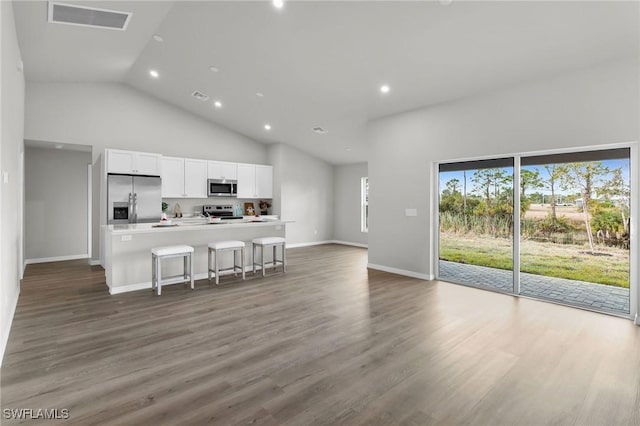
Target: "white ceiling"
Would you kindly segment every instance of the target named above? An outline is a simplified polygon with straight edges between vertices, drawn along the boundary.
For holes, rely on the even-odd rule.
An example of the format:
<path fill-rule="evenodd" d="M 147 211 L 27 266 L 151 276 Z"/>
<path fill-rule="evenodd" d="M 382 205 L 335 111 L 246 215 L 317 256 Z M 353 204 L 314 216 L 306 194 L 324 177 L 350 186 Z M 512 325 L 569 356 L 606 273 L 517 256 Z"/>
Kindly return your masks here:
<path fill-rule="evenodd" d="M 126 32 L 51 24 L 46 22 L 46 2 L 18 2 L 14 5 L 18 34 L 28 80 L 49 81 L 121 81 L 219 124 L 266 143 L 285 142 L 335 164 L 367 160 L 365 125 L 369 120 L 486 91 L 524 81 L 611 60 L 638 55 L 638 2 L 585 1 L 515 2 L 456 1 L 445 7 L 438 1 L 379 2 L 287 1 L 283 10 L 275 10 L 270 2 L 218 1 L 83 2 L 94 6 L 134 13 Z M 195 89 L 212 96 L 206 104 L 190 97 Z M 386 96 L 377 90 L 384 82 L 392 88 Z M 329 132 L 319 136 L 310 129 L 320 125 Z M 149 78 L 150 68 L 161 73 L 158 79 Z M 224 103 L 220 110 L 213 107 L 214 98 Z M 152 34 L 160 34 L 165 42 L 153 41 Z M 264 123 L 272 124 L 272 131 L 264 131 Z M 208 69 L 213 65 L 221 70 L 215 74 Z"/>

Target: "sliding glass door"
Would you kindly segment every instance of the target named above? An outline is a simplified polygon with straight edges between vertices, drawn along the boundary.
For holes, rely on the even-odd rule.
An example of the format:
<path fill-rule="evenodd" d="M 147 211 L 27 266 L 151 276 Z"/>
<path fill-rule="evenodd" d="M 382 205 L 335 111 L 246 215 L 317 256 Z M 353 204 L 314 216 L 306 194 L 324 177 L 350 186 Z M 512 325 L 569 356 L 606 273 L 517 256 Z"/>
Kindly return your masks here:
<path fill-rule="evenodd" d="M 438 279 L 547 300 L 564 304 L 621 315 L 630 315 L 630 261 L 631 173 L 630 148 L 516 157 L 486 160 L 444 163 L 439 165 L 438 216 Z M 518 238 L 514 239 L 514 229 Z"/>
<path fill-rule="evenodd" d="M 514 291 L 513 268 L 513 157 L 504 159 L 484 160 L 456 163 L 439 164 L 439 275 L 441 279 L 510 293 Z"/>

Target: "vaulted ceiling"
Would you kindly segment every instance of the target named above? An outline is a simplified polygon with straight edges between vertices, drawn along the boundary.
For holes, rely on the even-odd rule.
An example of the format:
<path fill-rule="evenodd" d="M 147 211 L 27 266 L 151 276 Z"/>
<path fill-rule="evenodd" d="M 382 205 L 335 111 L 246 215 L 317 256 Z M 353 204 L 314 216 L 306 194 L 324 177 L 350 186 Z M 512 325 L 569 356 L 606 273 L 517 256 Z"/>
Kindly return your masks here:
<path fill-rule="evenodd" d="M 454 0 L 450 3 L 438 1 L 286 1 L 283 9 L 275 9 L 269 1 L 177 1 L 96 1 L 71 3 L 134 13 L 126 31 L 118 31 L 47 23 L 47 1 L 14 1 L 15 17 L 27 80 L 61 82 L 122 82 L 211 121 L 266 143 L 285 142 L 335 164 L 367 160 L 366 123 L 370 120 L 604 62 L 638 55 L 638 2 L 584 1 L 509 1 L 499 2 Z M 196 90 L 211 96 L 205 103 L 190 96 Z M 320 135 L 311 130 L 318 125 L 328 132 Z M 391 88 L 386 95 L 378 90 L 385 83 Z M 157 70 L 158 78 L 152 78 L 148 71 Z M 164 41 L 156 41 L 153 36 L 160 35 Z M 216 100 L 222 104 L 221 109 L 214 106 Z"/>

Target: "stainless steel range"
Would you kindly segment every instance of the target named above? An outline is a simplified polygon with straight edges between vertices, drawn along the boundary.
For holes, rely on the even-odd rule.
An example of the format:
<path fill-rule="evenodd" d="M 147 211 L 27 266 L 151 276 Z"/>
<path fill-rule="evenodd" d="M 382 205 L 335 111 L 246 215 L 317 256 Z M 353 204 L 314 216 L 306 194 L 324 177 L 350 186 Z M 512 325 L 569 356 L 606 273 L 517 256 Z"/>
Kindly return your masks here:
<path fill-rule="evenodd" d="M 226 220 L 241 219 L 244 217 L 234 215 L 234 207 L 231 205 L 203 205 L 203 215 L 211 217 L 219 217 Z"/>

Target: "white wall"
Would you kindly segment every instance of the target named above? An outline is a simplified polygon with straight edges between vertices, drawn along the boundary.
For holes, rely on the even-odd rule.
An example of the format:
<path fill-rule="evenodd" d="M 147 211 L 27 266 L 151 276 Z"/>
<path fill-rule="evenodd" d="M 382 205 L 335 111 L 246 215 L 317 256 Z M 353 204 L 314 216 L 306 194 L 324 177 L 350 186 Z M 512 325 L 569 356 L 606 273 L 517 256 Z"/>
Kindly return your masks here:
<path fill-rule="evenodd" d="M 94 167 L 93 192 L 93 259 L 97 259 L 99 254 L 100 190 L 100 170 L 99 157 L 105 148 L 114 148 L 161 153 L 165 155 L 264 164 L 267 159 L 267 147 L 246 137 L 214 124 L 183 110 L 156 99 L 123 84 L 111 83 L 45 83 L 29 82 L 27 86 L 25 134 L 26 139 L 38 141 L 72 143 L 92 146 Z"/>
<path fill-rule="evenodd" d="M 334 210 L 335 208 L 333 239 L 340 241 L 365 245 L 368 243 L 368 233 L 361 231 L 361 179 L 368 176 L 368 171 L 367 162 L 347 165 L 338 165 L 333 167 L 334 177 Z"/>
<path fill-rule="evenodd" d="M 8 176 L 8 183 L 0 178 L 0 338 L 0 364 L 3 357 L 19 292 L 19 283 L 22 270 L 22 220 L 23 190 L 22 157 L 24 150 L 23 136 L 24 128 L 24 116 L 25 84 L 24 77 L 18 66 L 21 61 L 21 55 L 17 41 L 12 2 L 2 1 L 0 5 L 0 42 L 1 46 L 0 89 L 0 167 L 2 174 Z"/>
<path fill-rule="evenodd" d="M 424 276 L 432 274 L 431 268 L 429 199 L 431 195 L 430 169 L 433 162 L 479 156 L 496 155 L 559 148 L 577 147 L 634 141 L 638 141 L 639 91 L 637 57 L 630 61 L 611 63 L 445 104 L 406 113 L 372 122 L 368 128 L 370 195 L 369 259 L 370 264 L 399 269 Z M 418 208 L 418 217 L 405 217 L 404 208 Z"/>
<path fill-rule="evenodd" d="M 88 253 L 87 241 L 88 211 L 87 200 L 88 172 L 87 167 L 92 161 L 91 152 L 26 147 L 25 152 L 25 256 L 28 262 L 53 258 L 86 257 Z"/>
<path fill-rule="evenodd" d="M 269 162 L 274 166 L 274 197 L 272 206 L 274 214 L 280 214 L 283 220 L 292 220 L 296 222 L 287 225 L 287 244 L 292 245 L 333 240 L 333 167 L 328 163 L 294 148 L 283 144 L 276 144 L 269 147 Z"/>

